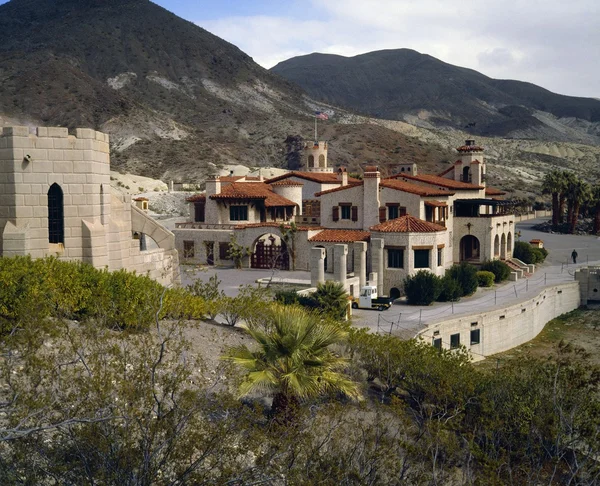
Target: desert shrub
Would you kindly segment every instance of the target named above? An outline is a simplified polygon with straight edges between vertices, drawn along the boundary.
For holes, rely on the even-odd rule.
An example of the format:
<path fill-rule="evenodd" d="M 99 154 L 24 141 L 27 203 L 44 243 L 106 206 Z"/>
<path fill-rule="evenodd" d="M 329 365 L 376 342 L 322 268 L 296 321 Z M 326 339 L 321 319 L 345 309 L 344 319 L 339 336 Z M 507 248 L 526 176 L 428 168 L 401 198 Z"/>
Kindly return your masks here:
<path fill-rule="evenodd" d="M 462 295 L 462 289 L 459 282 L 450 275 L 445 275 L 441 280 L 441 292 L 436 300 L 440 302 L 449 302 L 458 301 Z"/>
<path fill-rule="evenodd" d="M 527 264 L 532 264 L 536 263 L 537 256 L 534 250 L 535 250 L 529 243 L 525 242 L 518 241 L 514 243 L 513 253 L 513 257 L 522 261 Z"/>
<path fill-rule="evenodd" d="M 461 290 L 460 297 L 471 295 L 477 290 L 478 284 L 477 275 L 476 277 L 477 269 L 473 266 L 466 262 L 463 262 L 459 265 L 454 265 L 446 271 L 446 276 L 457 281 Z"/>
<path fill-rule="evenodd" d="M 263 288 L 255 287 L 251 285 L 239 286 L 239 294 L 235 297 L 222 297 L 222 303 L 221 314 L 225 320 L 226 324 L 232 327 L 244 320 L 248 326 L 260 326 L 272 297 L 270 290 Z"/>
<path fill-rule="evenodd" d="M 191 294 L 204 300 L 205 310 L 210 319 L 214 320 L 221 311 L 223 304 L 224 292 L 220 288 L 221 282 L 215 274 L 206 282 L 197 279 L 193 284 L 188 286 L 187 289 Z"/>
<path fill-rule="evenodd" d="M 160 317 L 177 318 L 201 318 L 205 312 L 204 299 L 182 289 L 170 289 L 166 291 L 163 286 L 146 276 L 137 275 L 123 270 L 112 272 L 96 269 L 90 265 L 78 262 L 67 262 L 52 258 L 33 260 L 29 257 L 0 258 L 0 320 L 1 332 L 9 331 L 13 326 L 9 323 L 24 319 L 65 318 L 75 320 L 92 319 L 110 328 L 144 330 L 152 324 L 164 293 L 163 308 Z"/>
<path fill-rule="evenodd" d="M 495 274 L 489 271 L 478 271 L 476 275 L 478 280 L 478 283 L 480 287 L 489 287 L 493 286 L 495 279 Z"/>
<path fill-rule="evenodd" d="M 404 281 L 404 287 L 408 304 L 413 305 L 429 305 L 439 297 L 441 290 L 441 279 L 434 274 L 426 270 L 421 270 L 411 276 L 407 276 Z"/>
<path fill-rule="evenodd" d="M 291 305 L 299 303 L 299 296 L 296 290 L 291 289 L 282 289 L 284 290 L 279 290 L 275 292 L 274 300 L 285 305 Z"/>
<path fill-rule="evenodd" d="M 510 275 L 511 270 L 509 266 L 504 262 L 500 260 L 485 261 L 480 270 L 493 273 L 495 277 L 494 278 L 494 282 L 499 283 L 507 279 Z"/>
<path fill-rule="evenodd" d="M 163 304 L 159 318 L 180 319 L 191 319 L 198 320 L 202 319 L 209 314 L 209 308 L 212 313 L 214 310 L 214 306 L 209 306 L 207 302 L 202 298 L 194 295 L 182 288 L 169 289 L 164 293 Z"/>

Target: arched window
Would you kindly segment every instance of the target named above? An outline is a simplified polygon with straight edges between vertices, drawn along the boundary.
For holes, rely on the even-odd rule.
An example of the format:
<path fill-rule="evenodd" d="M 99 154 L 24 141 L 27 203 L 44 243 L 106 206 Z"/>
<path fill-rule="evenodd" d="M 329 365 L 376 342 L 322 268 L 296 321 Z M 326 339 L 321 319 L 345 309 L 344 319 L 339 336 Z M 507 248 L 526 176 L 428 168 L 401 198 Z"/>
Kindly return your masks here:
<path fill-rule="evenodd" d="M 324 168 L 325 166 L 325 157 L 322 153 L 320 156 L 319 154 L 319 167 Z"/>
<path fill-rule="evenodd" d="M 54 244 L 64 243 L 64 216 L 63 193 L 62 189 L 58 184 L 54 183 L 50 188 L 48 192 L 48 219 L 49 243 Z"/>
<path fill-rule="evenodd" d="M 310 168 L 314 167 L 314 160 L 315 160 L 313 155 L 310 155 L 308 158 L 308 167 Z"/>

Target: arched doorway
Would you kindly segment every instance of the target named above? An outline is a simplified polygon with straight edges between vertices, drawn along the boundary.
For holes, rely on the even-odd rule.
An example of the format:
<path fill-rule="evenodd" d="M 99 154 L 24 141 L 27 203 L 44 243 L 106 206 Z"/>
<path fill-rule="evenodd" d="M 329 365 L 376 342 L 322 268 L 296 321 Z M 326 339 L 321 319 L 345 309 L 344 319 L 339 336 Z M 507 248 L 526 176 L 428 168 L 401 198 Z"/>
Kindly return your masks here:
<path fill-rule="evenodd" d="M 261 236 L 255 240 L 253 247 L 253 251 L 251 255 L 251 268 L 266 269 L 271 269 L 275 268 L 281 270 L 289 270 L 289 253 L 286 245 L 279 235 L 269 233 Z"/>
<path fill-rule="evenodd" d="M 389 296 L 393 299 L 398 299 L 401 295 L 401 291 L 396 287 L 392 287 L 390 290 Z"/>
<path fill-rule="evenodd" d="M 504 234 L 502 234 L 501 241 L 501 259 L 506 259 L 506 235 Z"/>
<path fill-rule="evenodd" d="M 500 240 L 498 235 L 496 235 L 494 239 L 494 256 L 497 257 L 500 255 Z"/>
<path fill-rule="evenodd" d="M 506 248 L 507 255 L 508 257 L 512 256 L 512 234 L 509 232 L 507 236 L 507 250 Z"/>
<path fill-rule="evenodd" d="M 54 183 L 49 189 L 48 194 L 48 221 L 49 243 L 54 244 L 64 244 L 64 213 L 63 192 L 61 188 L 58 184 Z"/>
<path fill-rule="evenodd" d="M 460 261 L 467 261 L 478 262 L 480 259 L 480 245 L 479 241 L 475 236 L 471 235 L 466 235 L 461 239 L 460 244 Z"/>

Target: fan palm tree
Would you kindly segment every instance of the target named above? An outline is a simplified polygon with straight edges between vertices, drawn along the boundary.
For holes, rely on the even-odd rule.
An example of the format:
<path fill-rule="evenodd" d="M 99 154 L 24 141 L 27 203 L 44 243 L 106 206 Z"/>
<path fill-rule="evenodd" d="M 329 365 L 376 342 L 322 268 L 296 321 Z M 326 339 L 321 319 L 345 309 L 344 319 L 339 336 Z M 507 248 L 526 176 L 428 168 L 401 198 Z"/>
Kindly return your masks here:
<path fill-rule="evenodd" d="M 256 350 L 251 350 L 244 345 L 231 348 L 223 358 L 245 368 L 247 372 L 239 390 L 240 396 L 246 396 L 253 393 L 273 395 L 272 414 L 284 423 L 293 422 L 294 410 L 301 400 L 324 395 L 330 393 L 342 393 L 354 398 L 360 398 L 358 385 L 344 376 L 343 371 L 349 360 L 336 356 L 329 347 L 346 339 L 348 333 L 335 324 L 322 320 L 319 316 L 308 313 L 299 307 L 274 304 L 265 317 L 265 322 L 260 327 L 254 326 L 246 329 L 258 346 Z"/>
<path fill-rule="evenodd" d="M 348 296 L 343 285 L 338 282 L 329 280 L 318 284 L 316 292 L 314 292 L 313 297 L 318 303 L 320 308 L 327 314 L 336 319 L 341 319 L 345 318 L 348 302 Z"/>
<path fill-rule="evenodd" d="M 589 184 L 579 179 L 576 179 L 568 185 L 567 195 L 569 202 L 569 212 L 568 217 L 569 229 L 569 233 L 574 234 L 578 220 L 580 210 L 582 205 L 591 198 L 591 190 Z"/>
<path fill-rule="evenodd" d="M 600 231 L 600 184 L 596 184 L 592 190 L 592 203 L 594 206 L 594 220 L 593 233 L 597 235 Z"/>
<path fill-rule="evenodd" d="M 554 170 L 548 173 L 547 173 L 543 181 L 542 188 L 542 192 L 545 194 L 551 194 L 552 198 L 552 225 L 554 230 L 557 229 L 559 222 L 560 204 L 559 199 L 563 189 L 564 183 L 562 174 L 559 170 Z"/>

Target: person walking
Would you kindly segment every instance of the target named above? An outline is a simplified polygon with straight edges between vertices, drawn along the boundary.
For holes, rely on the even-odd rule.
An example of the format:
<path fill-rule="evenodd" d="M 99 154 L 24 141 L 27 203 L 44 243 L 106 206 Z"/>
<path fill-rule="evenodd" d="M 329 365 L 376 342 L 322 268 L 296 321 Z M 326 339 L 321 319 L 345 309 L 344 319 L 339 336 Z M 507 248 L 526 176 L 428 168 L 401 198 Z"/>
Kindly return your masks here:
<path fill-rule="evenodd" d="M 578 254 L 575 249 L 574 249 L 571 255 L 573 263 L 576 264 L 577 262 L 576 260 L 578 256 Z"/>

